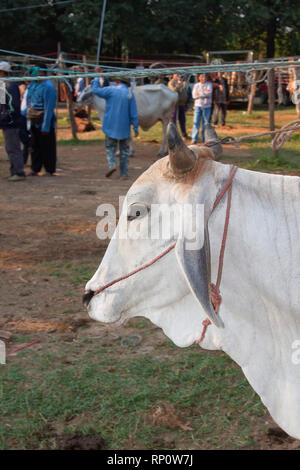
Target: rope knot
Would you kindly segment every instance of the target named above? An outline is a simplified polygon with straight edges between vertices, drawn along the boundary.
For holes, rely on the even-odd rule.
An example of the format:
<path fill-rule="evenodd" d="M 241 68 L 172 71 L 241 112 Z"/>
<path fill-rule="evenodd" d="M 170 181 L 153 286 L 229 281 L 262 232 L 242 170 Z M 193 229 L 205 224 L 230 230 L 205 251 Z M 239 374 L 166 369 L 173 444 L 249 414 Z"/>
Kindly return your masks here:
<path fill-rule="evenodd" d="M 222 299 L 222 298 L 216 285 L 212 283 L 210 285 L 211 292 L 210 293 L 210 298 L 215 312 L 217 315 Z M 200 339 L 196 340 L 195 343 L 197 344 L 201 343 L 205 336 L 207 328 L 211 323 L 210 319 L 206 318 L 202 323 L 203 327 L 202 333 Z"/>
<path fill-rule="evenodd" d="M 222 298 L 219 292 L 219 290 L 215 284 L 211 283 L 210 286 L 211 291 L 210 293 L 210 297 L 212 304 L 214 308 L 215 313 L 217 314 L 219 310 L 219 307 L 222 301 Z"/>
<path fill-rule="evenodd" d="M 207 328 L 211 323 L 210 319 L 208 318 L 207 318 L 202 322 L 203 328 L 202 333 L 200 339 L 196 340 L 195 343 L 197 344 L 201 343 L 205 336 Z"/>

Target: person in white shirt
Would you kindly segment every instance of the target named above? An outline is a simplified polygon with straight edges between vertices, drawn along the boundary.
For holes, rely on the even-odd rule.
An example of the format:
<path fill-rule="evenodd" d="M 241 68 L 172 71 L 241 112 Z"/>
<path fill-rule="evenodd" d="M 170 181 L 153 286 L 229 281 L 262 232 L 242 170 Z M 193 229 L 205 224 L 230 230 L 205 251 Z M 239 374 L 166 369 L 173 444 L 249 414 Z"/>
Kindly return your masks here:
<path fill-rule="evenodd" d="M 199 82 L 194 86 L 192 92 L 192 96 L 195 101 L 195 106 L 193 123 L 192 140 L 192 144 L 196 144 L 198 140 L 200 126 L 203 121 L 201 134 L 203 143 L 205 139 L 204 136 L 205 127 L 209 122 L 211 112 L 212 100 L 213 86 L 211 82 L 206 80 L 206 74 L 200 74 L 198 78 Z"/>

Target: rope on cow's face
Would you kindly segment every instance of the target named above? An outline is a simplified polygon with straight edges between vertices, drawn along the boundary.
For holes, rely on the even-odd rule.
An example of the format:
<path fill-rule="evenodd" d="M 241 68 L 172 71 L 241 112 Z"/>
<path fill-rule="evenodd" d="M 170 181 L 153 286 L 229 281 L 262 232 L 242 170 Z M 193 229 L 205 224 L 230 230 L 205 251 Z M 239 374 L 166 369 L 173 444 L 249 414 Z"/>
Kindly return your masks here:
<path fill-rule="evenodd" d="M 213 206 L 211 213 L 215 210 L 225 194 L 228 190 L 228 196 L 226 214 L 223 234 L 219 258 L 219 263 L 217 280 L 216 284 L 210 283 L 210 296 L 213 307 L 216 314 L 218 313 L 219 307 L 222 300 L 219 290 L 222 276 L 223 261 L 226 243 L 229 221 L 231 205 L 232 183 L 234 177 L 238 168 L 238 167 L 232 165 L 227 182 L 217 197 Z M 106 284 L 95 291 L 93 297 L 99 294 L 108 288 L 117 283 L 128 278 L 152 265 L 157 261 L 163 257 L 173 249 L 175 248 L 177 242 L 175 242 L 160 254 L 147 263 L 134 270 L 129 273 L 118 278 Z M 202 323 L 203 329 L 200 339 L 195 342 L 199 343 L 204 339 L 207 327 L 212 323 L 209 319 L 205 319 Z"/>

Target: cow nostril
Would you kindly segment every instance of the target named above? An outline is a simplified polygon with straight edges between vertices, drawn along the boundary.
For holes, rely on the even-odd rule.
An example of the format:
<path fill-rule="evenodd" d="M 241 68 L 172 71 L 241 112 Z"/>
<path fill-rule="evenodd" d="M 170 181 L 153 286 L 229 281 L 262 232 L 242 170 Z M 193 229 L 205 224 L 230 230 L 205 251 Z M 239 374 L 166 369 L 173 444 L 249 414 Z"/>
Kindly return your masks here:
<path fill-rule="evenodd" d="M 94 291 L 91 290 L 87 292 L 83 295 L 82 301 L 83 299 L 83 305 L 87 308 L 90 302 L 94 295 Z"/>

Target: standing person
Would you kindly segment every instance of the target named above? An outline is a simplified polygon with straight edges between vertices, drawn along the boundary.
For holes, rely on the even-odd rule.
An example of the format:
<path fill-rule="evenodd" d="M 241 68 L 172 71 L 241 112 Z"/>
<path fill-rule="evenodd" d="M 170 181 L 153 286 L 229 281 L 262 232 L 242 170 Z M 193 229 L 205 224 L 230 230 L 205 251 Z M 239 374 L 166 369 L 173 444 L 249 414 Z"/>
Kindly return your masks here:
<path fill-rule="evenodd" d="M 178 74 L 173 74 L 173 78 L 169 81 L 168 86 L 172 91 L 176 91 L 178 94 L 178 99 L 177 103 L 174 108 L 171 118 L 172 121 L 175 125 L 178 118 L 182 135 L 184 138 L 188 138 L 186 130 L 186 118 L 185 114 L 186 110 L 186 106 L 188 98 L 186 89 L 181 78 Z"/>
<path fill-rule="evenodd" d="M 115 155 L 118 142 L 119 140 L 120 160 L 120 179 L 128 179 L 128 163 L 130 151 L 129 142 L 130 144 L 130 132 L 132 124 L 136 138 L 138 135 L 138 115 L 136 103 L 134 95 L 129 87 L 130 83 L 129 80 L 121 78 L 116 80 L 114 86 L 100 87 L 97 78 L 92 81 L 92 89 L 93 93 L 106 100 L 106 105 L 103 120 L 103 125 L 102 129 L 106 137 L 105 142 L 106 154 L 109 167 L 109 171 L 106 173 L 106 177 L 110 177 L 116 170 L 116 162 Z"/>
<path fill-rule="evenodd" d="M 107 77 L 99 76 L 101 77 L 96 77 L 98 80 L 100 88 L 102 88 L 108 86 L 109 86 L 109 81 Z M 95 68 L 95 72 L 98 73 L 102 73 L 103 71 L 103 69 L 99 66 Z"/>
<path fill-rule="evenodd" d="M 214 109 L 213 110 L 213 119 L 214 125 L 218 125 L 219 116 L 219 112 L 221 115 L 221 126 L 225 126 L 227 106 L 229 103 L 229 90 L 228 83 L 226 79 L 223 75 L 221 71 L 217 73 L 217 78 L 215 82 L 215 86 L 213 96 Z"/>
<path fill-rule="evenodd" d="M 74 94 L 75 100 L 76 100 L 84 89 L 86 85 L 85 80 L 86 79 L 82 77 L 78 77 L 76 80 L 74 88 Z M 84 73 L 84 70 L 79 68 L 78 73 Z"/>
<path fill-rule="evenodd" d="M 203 143 L 205 139 L 204 135 L 205 127 L 209 122 L 211 112 L 213 87 L 211 82 L 206 80 L 205 74 L 200 74 L 198 78 L 199 82 L 193 87 L 192 94 L 193 98 L 195 101 L 195 107 L 193 123 L 192 139 L 192 143 L 196 144 L 198 139 L 199 133 L 199 129 L 202 121 L 203 121 L 201 134 Z"/>
<path fill-rule="evenodd" d="M 10 164 L 10 171 L 11 175 L 8 179 L 15 182 L 20 181 L 25 179 L 23 155 L 21 149 L 20 139 L 19 134 L 21 126 L 20 101 L 20 94 L 19 87 L 17 82 L 3 82 L 0 86 L 0 129 L 2 129 L 4 137 L 5 148 L 9 158 Z M 10 64 L 4 61 L 0 63 L 0 79 L 8 76 L 11 69 Z"/>
<path fill-rule="evenodd" d="M 31 120 L 32 151 L 31 156 L 32 162 L 30 175 L 34 176 L 38 174 L 44 165 L 46 171 L 45 176 L 53 176 L 56 170 L 56 140 L 55 129 L 56 117 L 54 112 L 56 104 L 56 90 L 54 85 L 50 79 L 32 82 L 28 88 L 27 101 L 27 118 Z M 38 64 L 33 70 L 33 74 L 38 74 L 41 76 L 46 76 L 46 70 L 40 70 L 45 68 L 45 64 Z"/>
<path fill-rule="evenodd" d="M 22 154 L 23 152 L 24 167 L 27 163 L 30 149 L 31 141 L 30 126 L 30 122 L 26 118 L 27 103 L 27 99 L 28 89 L 26 84 L 23 83 L 19 86 L 21 98 L 21 125 L 19 135 L 21 142 L 23 145 Z"/>

